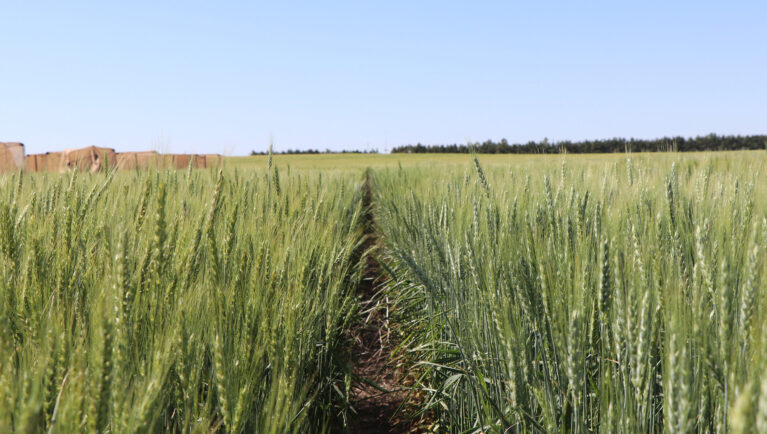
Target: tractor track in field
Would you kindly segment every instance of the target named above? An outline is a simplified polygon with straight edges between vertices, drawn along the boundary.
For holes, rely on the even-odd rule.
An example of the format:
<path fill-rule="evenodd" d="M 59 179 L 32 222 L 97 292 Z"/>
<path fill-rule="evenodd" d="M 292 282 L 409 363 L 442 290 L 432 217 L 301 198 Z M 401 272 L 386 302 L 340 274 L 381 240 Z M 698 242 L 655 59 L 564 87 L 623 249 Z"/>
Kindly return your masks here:
<path fill-rule="evenodd" d="M 387 279 L 376 258 L 380 243 L 375 224 L 372 206 L 373 202 L 370 177 L 366 175 L 363 198 L 365 237 L 362 248 L 367 254 L 362 279 L 357 289 L 360 302 L 361 318 L 350 331 L 351 359 L 355 381 L 352 385 L 350 399 L 353 410 L 350 416 L 349 431 L 353 433 L 402 433 L 411 432 L 413 428 L 398 410 L 409 393 L 401 384 L 403 374 L 391 357 L 393 349 L 397 344 L 390 335 L 389 320 L 389 308 L 386 297 L 380 297 Z"/>

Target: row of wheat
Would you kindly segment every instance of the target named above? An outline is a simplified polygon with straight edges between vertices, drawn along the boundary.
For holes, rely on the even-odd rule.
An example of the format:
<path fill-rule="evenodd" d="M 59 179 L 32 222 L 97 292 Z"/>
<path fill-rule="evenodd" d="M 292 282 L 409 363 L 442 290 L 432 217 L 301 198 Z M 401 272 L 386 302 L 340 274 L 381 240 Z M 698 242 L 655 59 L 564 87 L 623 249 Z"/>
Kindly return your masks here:
<path fill-rule="evenodd" d="M 767 155 L 751 153 L 610 157 L 559 157 L 503 166 L 475 165 L 462 173 L 429 168 L 380 171 L 375 176 L 378 225 L 384 236 L 392 278 L 389 295 L 396 300 L 404 360 L 410 361 L 421 412 L 437 426 L 450 431 L 505 432 L 767 432 L 767 186 L 761 177 L 767 172 Z"/>
<path fill-rule="evenodd" d="M 10 175 L 0 179 L 0 432 L 210 432 L 299 432 L 336 426 L 349 385 L 343 354 L 342 335 L 354 313 L 353 290 L 359 279 L 361 193 L 359 176 L 310 174 L 281 177 L 271 166 L 269 172 L 203 171 L 52 175 Z"/>

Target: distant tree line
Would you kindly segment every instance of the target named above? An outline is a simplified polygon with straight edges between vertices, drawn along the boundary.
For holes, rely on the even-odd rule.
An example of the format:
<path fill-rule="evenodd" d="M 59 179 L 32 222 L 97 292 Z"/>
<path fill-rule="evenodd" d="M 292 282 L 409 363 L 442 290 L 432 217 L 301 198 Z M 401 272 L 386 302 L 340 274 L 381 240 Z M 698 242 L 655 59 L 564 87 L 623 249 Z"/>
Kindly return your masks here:
<path fill-rule="evenodd" d="M 511 144 L 506 139 L 496 142 L 490 140 L 466 144 L 436 145 L 424 145 L 419 143 L 415 145 L 406 145 L 393 148 L 391 153 L 469 153 L 473 150 L 478 153 L 497 154 L 550 154 L 566 152 L 571 153 L 605 153 L 678 151 L 683 152 L 698 151 L 751 150 L 767 148 L 767 135 L 727 136 L 720 136 L 713 134 L 691 138 L 677 137 L 666 137 L 649 140 L 629 138 L 617 138 L 598 140 L 549 142 L 546 138 L 539 142 L 533 141 L 522 144 Z"/>
<path fill-rule="evenodd" d="M 304 154 L 377 154 L 379 150 L 375 149 L 363 151 L 357 150 L 352 150 L 332 151 L 328 149 L 324 151 L 320 151 L 316 149 L 299 150 L 299 149 L 290 149 L 283 151 L 273 151 L 273 154 L 285 154 L 289 155 Z M 252 150 L 250 154 L 251 156 L 262 155 L 268 155 L 268 151 L 258 151 Z"/>

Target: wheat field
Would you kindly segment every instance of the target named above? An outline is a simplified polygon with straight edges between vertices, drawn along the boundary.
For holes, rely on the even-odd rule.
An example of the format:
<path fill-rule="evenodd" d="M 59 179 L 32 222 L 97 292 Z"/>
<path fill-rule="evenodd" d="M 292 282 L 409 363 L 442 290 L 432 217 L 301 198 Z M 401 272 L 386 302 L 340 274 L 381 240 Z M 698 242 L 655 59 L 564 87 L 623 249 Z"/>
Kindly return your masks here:
<path fill-rule="evenodd" d="M 272 432 L 303 431 L 329 425 L 335 417 L 331 407 L 344 397 L 345 375 L 337 356 L 342 335 L 353 313 L 352 290 L 358 277 L 360 195 L 359 178 L 339 175 L 308 174 L 281 178 L 273 168 L 270 172 L 206 171 L 16 176 L 2 178 L 0 297 L 0 432 L 136 432 L 159 431 L 196 432 Z"/>
<path fill-rule="evenodd" d="M 764 242 L 767 238 L 766 155 L 762 153 L 634 155 L 596 158 L 562 156 L 539 160 L 535 166 L 522 162 L 484 167 L 476 159 L 457 174 L 439 170 L 383 170 L 376 173 L 377 213 L 394 275 L 391 291 L 401 302 L 399 322 L 407 359 L 417 374 L 417 387 L 429 395 L 420 411 L 428 412 L 445 431 L 457 432 L 766 432 L 767 426 L 767 283 Z"/>
<path fill-rule="evenodd" d="M 372 259 L 378 264 L 379 308 L 385 309 L 394 345 L 389 356 L 408 395 L 398 411 L 413 432 L 767 432 L 767 184 L 767 154 L 761 152 L 556 156 L 338 156 L 283 156 L 230 159 L 221 170 L 154 171 L 56 174 L 8 174 L 0 178 L 0 432 L 347 432 L 357 414 L 350 392 L 365 379 L 354 377 L 349 334 L 371 312 L 361 310 L 357 289 Z M 375 227 L 364 226 L 369 205 Z M 374 235 L 377 248 L 367 246 Z"/>

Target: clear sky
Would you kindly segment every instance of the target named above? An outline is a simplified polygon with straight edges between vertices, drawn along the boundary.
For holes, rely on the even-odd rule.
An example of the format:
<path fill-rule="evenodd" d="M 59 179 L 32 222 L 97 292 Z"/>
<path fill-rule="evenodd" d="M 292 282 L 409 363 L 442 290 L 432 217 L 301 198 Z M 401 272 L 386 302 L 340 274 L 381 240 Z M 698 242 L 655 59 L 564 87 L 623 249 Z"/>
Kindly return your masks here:
<path fill-rule="evenodd" d="M 276 148 L 380 149 L 411 143 L 438 144 L 506 138 L 515 141 L 626 137 L 653 138 L 666 135 L 767 134 L 767 1 L 498 1 L 276 2 L 204 1 L 0 1 L 0 141 L 23 141 L 30 153 L 90 145 L 110 146 L 120 150 L 156 149 L 178 152 L 217 152 L 235 155 L 266 149 L 272 136 Z"/>

